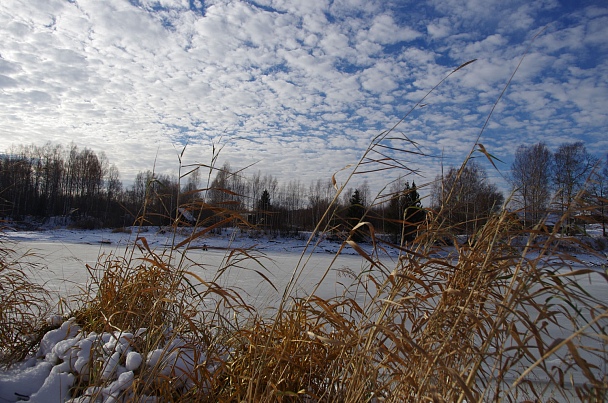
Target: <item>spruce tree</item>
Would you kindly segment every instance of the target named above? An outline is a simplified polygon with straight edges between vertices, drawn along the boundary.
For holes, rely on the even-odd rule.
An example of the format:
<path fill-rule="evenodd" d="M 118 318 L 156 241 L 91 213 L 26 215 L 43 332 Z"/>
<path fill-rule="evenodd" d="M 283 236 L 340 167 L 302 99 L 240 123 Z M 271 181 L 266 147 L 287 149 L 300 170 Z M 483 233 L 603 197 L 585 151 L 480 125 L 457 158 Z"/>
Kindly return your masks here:
<path fill-rule="evenodd" d="M 270 201 L 270 196 L 269 192 L 265 189 L 262 194 L 259 201 L 258 202 L 258 210 L 262 210 L 260 211 L 265 212 L 269 211 L 271 206 Z"/>
<path fill-rule="evenodd" d="M 349 223 L 351 228 L 357 225 L 365 215 L 365 208 L 362 201 L 361 195 L 358 189 L 355 189 L 349 201 L 350 203 L 347 214 L 348 214 L 347 219 Z M 364 237 L 363 233 L 359 229 L 352 234 L 351 239 L 356 242 L 361 242 Z"/>
<path fill-rule="evenodd" d="M 268 229 L 272 227 L 270 218 L 271 218 L 270 212 L 272 207 L 271 205 L 269 192 L 265 189 L 257 203 L 256 220 L 256 224 Z"/>
<path fill-rule="evenodd" d="M 393 237 L 393 241 L 397 243 L 402 240 L 410 241 L 414 239 L 416 235 L 418 226 L 424 219 L 425 215 L 415 182 L 410 185 L 407 181 L 402 185 L 403 189 L 393 195 L 389 203 L 387 215 L 389 222 L 388 229 Z"/>
<path fill-rule="evenodd" d="M 420 196 L 417 191 L 415 182 L 412 182 L 412 185 L 405 196 L 404 224 L 405 228 L 404 234 L 405 240 L 410 241 L 416 237 L 419 225 L 424 221 L 426 214 L 422 208 L 422 204 L 420 200 Z"/>

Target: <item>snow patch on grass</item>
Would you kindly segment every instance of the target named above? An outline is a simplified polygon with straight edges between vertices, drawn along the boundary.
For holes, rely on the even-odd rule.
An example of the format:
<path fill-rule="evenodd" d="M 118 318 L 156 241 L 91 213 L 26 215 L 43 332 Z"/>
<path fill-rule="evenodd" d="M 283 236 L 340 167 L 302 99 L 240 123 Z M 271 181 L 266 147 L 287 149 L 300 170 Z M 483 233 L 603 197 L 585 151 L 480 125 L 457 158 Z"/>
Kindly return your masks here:
<path fill-rule="evenodd" d="M 144 369 L 142 352 L 137 350 L 139 343 L 134 342 L 136 337 L 144 337 L 145 329 L 141 329 L 136 334 L 116 332 L 99 334 L 93 333 L 85 334 L 71 317 L 62 323 L 59 328 L 49 331 L 43 336 L 38 352 L 32 357 L 18 364 L 11 369 L 0 373 L 0 401 L 5 402 L 25 401 L 43 403 L 54 403 L 64 401 L 74 403 L 82 403 L 92 401 L 101 401 L 106 403 L 129 400 L 133 393 L 131 388 L 138 372 Z M 179 387 L 187 389 L 193 385 L 192 381 L 196 376 L 195 371 L 207 362 L 205 354 L 178 337 L 171 337 L 163 347 L 154 350 L 147 354 L 146 369 L 157 368 L 160 374 L 168 376 L 176 376 L 180 383 Z M 96 370 L 100 368 L 97 375 L 102 386 L 89 387 L 78 397 L 69 396 L 79 380 L 90 380 Z M 154 401 L 155 396 L 143 396 L 144 401 Z M 211 365 L 206 368 L 211 373 L 218 368 Z M 49 323 L 57 323 L 58 317 L 49 318 Z"/>

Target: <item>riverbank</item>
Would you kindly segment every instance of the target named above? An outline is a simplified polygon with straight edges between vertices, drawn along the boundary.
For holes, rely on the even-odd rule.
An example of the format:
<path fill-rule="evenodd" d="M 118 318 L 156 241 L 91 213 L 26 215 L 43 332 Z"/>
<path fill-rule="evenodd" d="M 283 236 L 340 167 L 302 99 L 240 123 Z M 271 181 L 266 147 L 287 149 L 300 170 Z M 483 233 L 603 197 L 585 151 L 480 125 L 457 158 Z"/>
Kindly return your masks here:
<path fill-rule="evenodd" d="M 15 230 L 7 229 L 2 235 L 5 239 L 15 242 L 48 242 L 72 244 L 107 245 L 122 247 L 133 245 L 138 238 L 144 238 L 152 249 L 167 249 L 184 242 L 193 235 L 193 229 L 186 227 L 174 229 L 169 227 L 146 226 L 115 229 L 82 230 L 63 227 L 47 228 L 42 227 L 37 230 Z M 269 236 L 262 232 L 246 231 L 236 228 L 226 228 L 220 232 L 216 231 L 197 237 L 182 247 L 201 250 L 214 249 L 221 250 L 232 249 L 255 250 L 263 253 L 270 252 L 291 252 L 300 253 L 305 250 L 309 253 L 321 253 L 355 255 L 361 255 L 352 245 L 324 236 L 314 236 L 309 232 L 301 232 L 294 236 L 287 237 Z M 556 237 L 554 242 L 561 242 L 560 250 L 570 254 L 565 258 L 572 258 L 576 263 L 583 262 L 593 269 L 605 268 L 608 258 L 608 240 L 602 236 L 602 229 L 600 225 L 589 225 L 585 235 L 570 237 Z M 396 258 L 405 252 L 386 243 L 378 244 L 363 242 L 357 245 L 365 253 L 369 255 L 380 253 L 383 257 Z M 450 245 L 439 245 L 435 252 L 445 256 L 455 251 Z M 529 237 L 525 236 L 513 242 L 514 246 L 523 249 Z M 466 237 L 461 237 L 457 240 L 462 244 L 466 243 Z M 545 237 L 537 237 L 539 243 Z M 415 244 L 409 247 L 415 248 Z"/>
<path fill-rule="evenodd" d="M 34 242 L 54 242 L 76 244 L 126 246 L 132 245 L 138 238 L 144 238 L 151 248 L 166 249 L 187 241 L 193 234 L 193 229 L 186 227 L 177 229 L 158 227 L 128 227 L 117 230 L 106 229 L 92 230 L 78 230 L 66 228 L 43 229 L 37 230 L 7 230 L 4 234 L 7 240 L 17 242 L 21 241 Z M 207 249 L 240 249 L 255 250 L 263 252 L 302 252 L 306 247 L 309 252 L 334 254 L 342 247 L 342 253 L 354 255 L 358 253 L 349 245 L 342 245 L 338 240 L 330 240 L 325 237 L 312 237 L 312 243 L 308 242 L 311 237 L 311 232 L 302 232 L 290 237 L 279 237 L 266 235 L 262 232 L 244 231 L 237 228 L 228 228 L 220 232 L 216 231 L 196 238 L 183 247 L 203 250 Z M 394 256 L 398 255 L 398 250 L 385 246 L 385 253 Z M 372 244 L 361 243 L 361 248 L 371 254 Z"/>

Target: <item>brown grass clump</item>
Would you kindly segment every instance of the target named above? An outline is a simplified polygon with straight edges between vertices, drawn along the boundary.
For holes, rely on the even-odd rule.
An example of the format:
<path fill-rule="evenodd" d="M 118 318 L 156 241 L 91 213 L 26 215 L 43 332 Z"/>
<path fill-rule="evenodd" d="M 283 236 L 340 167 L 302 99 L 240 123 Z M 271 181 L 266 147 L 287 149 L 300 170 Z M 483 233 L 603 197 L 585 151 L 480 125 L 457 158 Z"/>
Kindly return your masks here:
<path fill-rule="evenodd" d="M 344 383 L 343 371 L 347 368 L 360 342 L 359 336 L 352 326 L 355 319 L 344 314 L 351 309 L 361 309 L 353 299 L 335 299 L 325 300 L 317 297 L 313 297 L 308 300 L 294 300 L 292 305 L 279 316 L 268 318 L 258 317 L 253 324 L 242 329 L 235 335 L 237 344 L 241 346 L 240 350 L 235 352 L 235 358 L 226 370 L 230 380 L 225 399 L 240 401 L 279 401 L 299 398 L 311 401 L 343 401 L 349 385 Z"/>
<path fill-rule="evenodd" d="M 160 396 L 168 401 L 207 401 L 207 397 L 199 396 L 201 390 L 208 391 L 224 381 L 217 379 L 228 353 L 227 334 L 231 329 L 230 320 L 223 315 L 226 311 L 225 306 L 230 306 L 233 313 L 249 309 L 236 293 L 204 281 L 197 275 L 185 269 L 186 265 L 170 249 L 159 254 L 150 249 L 145 238 L 139 237 L 136 245 L 122 257 L 112 255 L 101 258 L 96 267 L 88 267 L 91 281 L 79 298 L 80 307 L 72 315 L 84 335 L 97 334 L 92 360 L 104 361 L 115 352 L 120 352 L 118 365 L 127 366 L 127 351 L 139 353 L 145 361 L 135 370 L 136 378 L 129 387 L 119 395 L 128 400 L 140 397 Z M 85 371 L 78 372 L 76 385 L 73 389 L 73 396 L 104 397 L 104 388 L 117 378 L 103 374 L 104 366 L 93 366 Z M 127 347 L 103 347 L 107 342 L 102 335 L 113 334 L 115 338 L 128 340 Z"/>
<path fill-rule="evenodd" d="M 205 211 L 183 240 L 160 252 L 151 249 L 143 236 L 122 256 L 101 257 L 97 267 L 89 268 L 91 279 L 73 315 L 83 337 L 91 338 L 91 363 L 72 366 L 77 381 L 71 391 L 72 397 L 93 399 L 110 396 L 117 401 L 218 402 L 441 402 L 578 400 L 600 402 L 608 396 L 607 352 L 608 307 L 605 300 L 585 290 L 584 281 L 607 283 L 607 276 L 564 253 L 577 239 L 562 236 L 559 223 L 549 233 L 540 226 L 526 231 L 507 209 L 486 218 L 464 242 L 446 220 L 446 210 L 428 211 L 412 242 L 387 243 L 364 218 L 354 225 L 320 282 L 325 281 L 345 247 L 357 251 L 366 265 L 360 272 L 342 267 L 342 291 L 334 297 L 322 298 L 314 290 L 310 295 L 295 297 L 295 288 L 305 275 L 308 259 L 316 245 L 310 240 L 284 290 L 269 281 L 262 259 L 251 251 L 228 248 L 223 264 L 211 272 L 187 255 L 196 242 L 225 224 L 248 226 L 240 213 L 229 208 L 207 205 L 203 196 L 182 206 L 193 214 Z M 406 167 L 397 157 L 400 153 L 421 155 L 419 148 L 404 136 L 399 138 L 405 145 L 399 149 L 387 144 L 396 126 L 376 137 L 343 186 L 336 185 L 336 197 L 320 222 L 331 223 L 330 216 L 348 181 L 357 173 Z M 270 313 L 249 305 L 241 290 L 221 285 L 222 276 L 231 270 L 252 270 L 284 296 Z M 14 314 L 26 321 L 37 317 L 28 311 L 33 295 L 15 304 Z M 365 248 L 353 239 L 363 231 L 371 244 Z M 140 354 L 143 362 L 136 366 L 129 361 L 132 353 Z M 126 373 L 132 377 L 118 389 L 115 382 Z M 108 362 L 133 370 L 117 374 Z M 184 227 L 177 217 L 173 231 L 184 234 Z M 477 140 L 474 148 L 493 160 Z M 392 260 L 385 252 L 389 249 L 398 251 L 398 257 Z M 332 231 L 319 225 L 315 233 Z M 19 290 L 22 283 L 13 281 L 12 287 Z M 578 199 L 577 208 L 588 208 Z M 145 223 L 145 207 L 139 221 Z"/>
<path fill-rule="evenodd" d="M 514 230 L 508 214 L 504 213 L 489 220 L 475 237 L 474 243 L 439 248 L 425 241 L 433 232 L 422 233 L 416 243 L 417 248 L 403 255 L 392 271 L 374 270 L 353 284 L 365 297 L 363 306 L 351 297 L 324 299 L 317 297 L 294 301 L 270 319 L 260 319 L 238 333 L 241 348 L 229 365 L 230 399 L 252 401 L 381 401 L 480 401 L 536 399 L 543 401 L 553 398 L 601 401 L 606 395 L 606 329 L 608 313 L 606 305 L 587 294 L 577 283 L 577 276 L 591 274 L 585 270 L 562 272 L 569 267 L 565 260 L 555 266 L 542 251 L 556 240 L 552 235 L 536 250 L 515 248 L 512 242 L 522 234 Z M 582 374 L 586 381 L 574 383 L 567 378 L 575 372 Z M 581 357 L 594 358 L 605 366 L 599 367 Z M 601 282 L 607 279 L 600 273 L 595 273 Z"/>
<path fill-rule="evenodd" d="M 0 239 L 0 367 L 7 367 L 22 359 L 35 348 L 45 330 L 48 328 L 45 319 L 51 310 L 50 295 L 44 288 L 30 279 L 36 270 L 43 269 L 39 265 L 28 263 L 27 254 L 19 256 L 5 239 Z"/>
<path fill-rule="evenodd" d="M 127 401 L 157 397 L 164 401 L 257 401 L 348 402 L 371 401 L 476 401 L 569 400 L 602 401 L 606 395 L 606 331 L 608 312 L 606 304 L 586 292 L 578 281 L 589 276 L 605 282 L 607 277 L 598 271 L 570 269 L 572 258 L 557 251 L 573 241 L 563 238 L 557 229 L 552 233 L 524 232 L 506 211 L 491 218 L 464 243 L 442 226 L 441 212 L 430 213 L 416 240 L 407 246 L 390 244 L 369 233 L 377 248 L 371 255 L 349 239 L 344 242 L 358 251 L 370 267 L 359 274 L 342 267 L 344 288 L 342 295 L 324 299 L 315 295 L 293 298 L 288 292 L 273 314 L 263 315 L 246 303 L 237 290 L 219 286 L 218 280 L 229 267 L 244 266 L 247 260 L 260 264 L 250 251 L 227 251 L 228 260 L 208 279 L 196 273 L 186 254 L 172 249 L 158 253 L 150 249 L 144 237 L 124 256 L 103 256 L 95 268 L 90 267 L 91 282 L 73 315 L 83 337 L 91 339 L 91 358 L 87 367 L 75 365 L 72 397 L 101 398 L 118 376 L 107 369 L 108 356 L 116 357 L 116 365 L 128 367 L 128 354 L 138 352 L 145 362 L 133 370 L 132 382 L 115 397 Z M 382 251 L 389 247 L 401 250 L 401 256 L 390 266 Z M 293 273 L 297 279 L 306 266 L 306 258 Z M 192 229 L 192 238 L 206 229 Z M 436 245 L 439 237 L 447 244 Z"/>
<path fill-rule="evenodd" d="M 83 296 L 85 300 L 81 302 L 83 308 L 75 312 L 78 323 L 88 331 L 101 332 L 128 329 L 136 330 L 140 327 L 160 328 L 171 326 L 186 307 L 173 313 L 173 305 L 179 306 L 178 293 L 184 289 L 178 289 L 179 274 L 172 271 L 172 266 L 165 260 L 163 255 L 157 255 L 148 248 L 143 237 L 138 249 L 144 252 L 141 258 L 130 258 L 111 255 L 101 257 L 96 267 L 87 266 L 91 282 L 87 287 Z"/>

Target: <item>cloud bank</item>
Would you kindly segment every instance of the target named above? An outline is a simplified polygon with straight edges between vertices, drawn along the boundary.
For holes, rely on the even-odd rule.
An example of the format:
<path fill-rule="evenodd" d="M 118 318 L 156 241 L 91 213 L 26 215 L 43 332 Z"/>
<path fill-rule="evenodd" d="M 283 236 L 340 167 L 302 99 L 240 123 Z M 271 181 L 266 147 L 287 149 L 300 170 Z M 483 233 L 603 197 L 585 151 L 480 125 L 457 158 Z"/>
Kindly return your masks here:
<path fill-rule="evenodd" d="M 406 162 L 421 172 L 417 184 L 432 180 L 442 165 L 458 165 L 471 149 L 493 105 L 530 44 L 530 50 L 479 141 L 506 163 L 498 165 L 505 175 L 514 151 L 520 144 L 544 141 L 552 148 L 565 141 L 584 140 L 588 149 L 600 155 L 608 150 L 605 130 L 608 124 L 608 8 L 600 2 L 585 2 L 572 9 L 557 1 L 431 1 L 419 4 L 395 1 L 343 0 L 306 2 L 283 0 L 234 1 L 166 0 L 3 0 L 0 6 L 0 150 L 8 150 L 12 144 L 73 143 L 106 153 L 127 183 L 139 171 L 153 168 L 164 173 L 176 172 L 180 150 L 186 145 L 185 162 L 209 163 L 212 143 L 224 145 L 220 159 L 240 168 L 256 162 L 254 169 L 277 176 L 281 180 L 327 178 L 347 165 L 358 160 L 374 136 L 394 125 L 434 86 L 456 67 L 470 59 L 478 59 L 449 78 L 400 124 L 388 144 L 396 148 L 410 147 L 404 137 L 414 140 L 430 158 L 406 157 Z M 372 183 L 400 175 L 400 171 L 364 175 Z M 495 180 L 504 182 L 497 171 L 490 174 Z M 532 37 L 545 28 L 532 44 Z"/>

